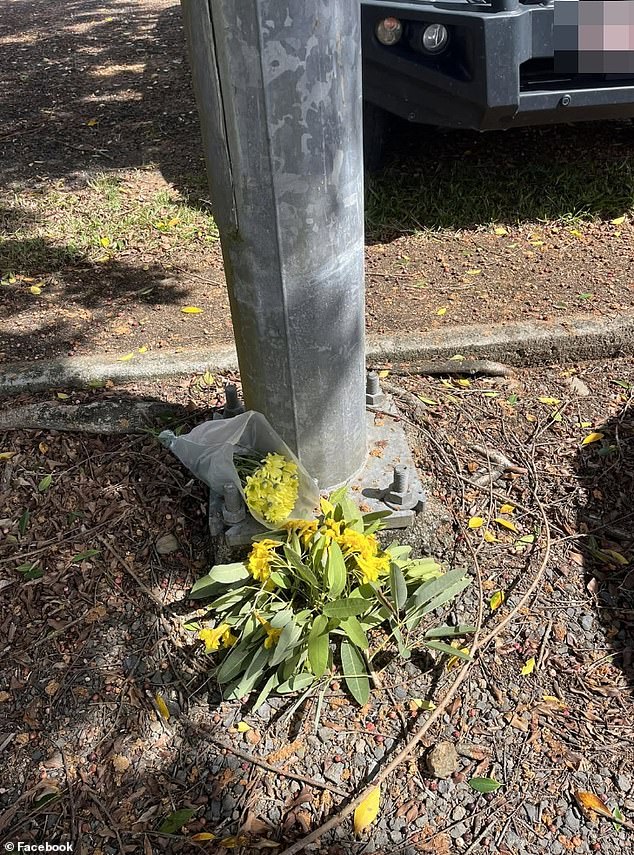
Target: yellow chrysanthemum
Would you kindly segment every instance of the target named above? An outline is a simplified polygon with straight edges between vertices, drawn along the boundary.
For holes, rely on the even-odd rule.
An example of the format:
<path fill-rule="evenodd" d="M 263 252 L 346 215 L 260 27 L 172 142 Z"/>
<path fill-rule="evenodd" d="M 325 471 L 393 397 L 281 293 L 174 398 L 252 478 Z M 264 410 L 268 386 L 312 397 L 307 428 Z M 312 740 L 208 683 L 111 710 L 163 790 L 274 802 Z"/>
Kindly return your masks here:
<path fill-rule="evenodd" d="M 376 556 L 378 552 L 378 543 L 373 534 L 366 535 L 349 528 L 345 528 L 338 541 L 345 555 L 355 554 L 367 559 Z"/>
<path fill-rule="evenodd" d="M 231 632 L 231 628 L 228 624 L 224 623 L 215 628 L 205 628 L 199 631 L 198 638 L 205 642 L 205 652 L 209 653 L 219 649 L 221 641 L 224 647 L 230 647 L 237 642 L 237 637 Z"/>
<path fill-rule="evenodd" d="M 291 533 L 296 533 L 300 538 L 304 547 L 305 547 L 309 544 L 312 537 L 318 530 L 318 520 L 308 520 L 294 519 L 286 522 L 284 527 Z"/>
<path fill-rule="evenodd" d="M 345 525 L 344 521 L 336 521 L 331 518 L 326 518 L 319 530 L 324 536 L 326 545 L 329 545 L 331 541 L 335 540 L 335 541 L 339 542 L 341 537 L 341 528 Z"/>
<path fill-rule="evenodd" d="M 270 565 L 275 556 L 275 548 L 279 546 L 279 542 L 274 540 L 265 538 L 254 543 L 248 558 L 248 569 L 255 580 L 264 583 L 268 581 L 270 576 Z"/>
<path fill-rule="evenodd" d="M 291 513 L 297 501 L 299 487 L 298 468 L 294 462 L 286 460 L 283 455 L 270 453 L 265 458 L 260 468 L 246 478 L 244 489 L 245 496 L 249 509 L 271 524 L 278 525 L 286 521 Z"/>
<path fill-rule="evenodd" d="M 358 567 L 362 574 L 362 582 L 366 584 L 377 581 L 380 576 L 389 572 L 390 566 L 390 560 L 388 555 L 364 557 L 358 554 L 355 560 Z"/>

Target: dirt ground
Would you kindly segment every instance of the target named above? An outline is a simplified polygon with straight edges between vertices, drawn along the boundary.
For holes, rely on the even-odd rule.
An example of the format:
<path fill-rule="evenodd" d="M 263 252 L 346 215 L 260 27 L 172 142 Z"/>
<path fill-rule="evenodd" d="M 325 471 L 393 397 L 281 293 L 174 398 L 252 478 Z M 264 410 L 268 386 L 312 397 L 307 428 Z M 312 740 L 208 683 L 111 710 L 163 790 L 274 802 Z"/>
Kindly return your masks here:
<path fill-rule="evenodd" d="M 295 709 L 295 699 L 272 698 L 255 714 L 246 703 L 223 701 L 207 673 L 208 661 L 187 623 L 200 613 L 186 592 L 212 561 L 203 489 L 151 435 L 112 437 L 26 431 L 0 434 L 0 550 L 3 653 L 0 675 L 0 842 L 75 842 L 75 852 L 87 853 L 279 851 L 323 822 L 402 746 L 407 734 L 427 715 L 422 701 L 438 701 L 454 678 L 455 668 L 422 652 L 404 665 L 390 655 L 377 666 L 380 684 L 362 709 L 349 700 L 334 675 L 320 703 L 317 693 Z M 487 648 L 449 708 L 422 745 L 384 784 L 377 823 L 358 839 L 347 821 L 321 840 L 318 850 L 330 853 L 470 853 L 522 855 L 627 851 L 632 832 L 579 808 L 575 791 L 589 791 L 630 820 L 634 812 L 632 497 L 634 488 L 634 430 L 631 407 L 634 379 L 631 361 L 548 367 L 494 380 L 390 375 L 387 380 L 416 394 L 423 410 L 401 410 L 426 488 L 448 517 L 448 531 L 435 533 L 446 567 L 467 567 L 475 582 L 439 621 L 473 622 L 482 600 L 485 632 L 492 632 L 544 568 L 534 595 Z M 86 402 L 124 396 L 177 402 L 192 411 L 188 424 L 209 416 L 223 382 L 207 388 L 194 376 L 179 383 L 55 393 L 51 400 Z M 458 747 L 458 759 L 449 778 L 431 776 L 425 762 L 426 751 L 443 739 Z M 503 454 L 512 467 L 495 479 L 478 445 Z M 495 794 L 479 795 L 467 782 L 477 776 L 493 777 L 503 785 Z M 163 822 L 177 811 L 188 811 L 180 828 L 167 829 Z"/>
<path fill-rule="evenodd" d="M 3 60 L 0 101 L 3 123 L 0 137 L 0 355 L 5 361 L 99 351 L 126 356 L 140 348 L 173 350 L 231 341 L 232 336 L 219 242 L 210 207 L 178 5 L 168 0 L 67 0 L 62 7 L 51 0 L 13 0 L 3 8 L 0 31 Z M 495 134 L 450 133 L 395 126 L 385 171 L 367 182 L 367 327 L 372 333 L 420 330 L 475 321 L 532 318 L 559 320 L 573 313 L 611 316 L 631 309 L 634 296 L 632 285 L 634 175 L 632 169 L 633 130 L 629 122 L 527 130 Z M 195 315 L 181 312 L 185 305 L 203 310 Z"/>

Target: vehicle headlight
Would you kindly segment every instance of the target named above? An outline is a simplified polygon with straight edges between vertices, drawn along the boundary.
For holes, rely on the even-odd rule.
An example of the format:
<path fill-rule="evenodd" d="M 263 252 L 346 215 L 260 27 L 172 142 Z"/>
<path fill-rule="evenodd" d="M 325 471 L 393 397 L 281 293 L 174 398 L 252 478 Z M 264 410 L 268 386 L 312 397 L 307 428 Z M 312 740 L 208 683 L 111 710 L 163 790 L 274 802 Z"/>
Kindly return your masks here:
<path fill-rule="evenodd" d="M 391 46 L 397 43 L 401 38 L 403 31 L 402 22 L 398 19 L 391 16 L 380 21 L 376 27 L 376 35 L 378 40 L 384 45 Z"/>
<path fill-rule="evenodd" d="M 449 38 L 449 33 L 447 27 L 439 23 L 434 23 L 425 27 L 422 33 L 421 42 L 423 49 L 429 53 L 434 54 L 440 53 L 446 48 Z"/>

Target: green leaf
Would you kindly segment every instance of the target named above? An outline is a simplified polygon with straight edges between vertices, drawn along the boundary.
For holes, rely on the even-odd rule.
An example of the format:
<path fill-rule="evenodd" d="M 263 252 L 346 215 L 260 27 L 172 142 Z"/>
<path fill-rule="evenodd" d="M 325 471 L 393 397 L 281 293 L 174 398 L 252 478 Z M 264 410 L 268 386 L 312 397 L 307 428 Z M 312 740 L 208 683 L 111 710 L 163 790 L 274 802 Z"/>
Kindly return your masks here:
<path fill-rule="evenodd" d="M 71 563 L 79 563 L 90 558 L 100 554 L 100 550 L 96 549 L 90 549 L 76 555 L 71 559 Z"/>
<path fill-rule="evenodd" d="M 351 529 L 363 533 L 363 522 L 362 515 L 357 505 L 349 498 L 346 495 L 339 503 L 343 513 L 343 518 L 346 522 L 346 526 Z"/>
<path fill-rule="evenodd" d="M 329 617 L 342 620 L 352 616 L 356 616 L 362 614 L 372 606 L 374 602 L 357 596 L 345 599 L 334 600 L 325 604 L 322 610 L 323 614 Z"/>
<path fill-rule="evenodd" d="M 229 610 L 239 603 L 243 601 L 248 594 L 248 592 L 243 589 L 231 590 L 219 597 L 209 604 L 209 608 L 220 611 L 225 611 Z"/>
<path fill-rule="evenodd" d="M 182 809 L 174 812 L 167 816 L 166 818 L 159 827 L 158 832 L 166 834 L 174 834 L 177 832 L 195 815 L 196 811 L 191 809 Z"/>
<path fill-rule="evenodd" d="M 51 485 L 52 481 L 52 474 L 48 474 L 42 478 L 37 487 L 38 492 L 43 493 L 47 491 Z"/>
<path fill-rule="evenodd" d="M 393 601 L 395 605 L 397 612 L 401 610 L 407 598 L 407 585 L 401 569 L 393 560 L 390 565 L 390 587 Z"/>
<path fill-rule="evenodd" d="M 384 511 L 377 511 L 364 514 L 362 517 L 364 524 L 367 524 L 382 520 L 391 515 L 391 511 L 386 510 Z"/>
<path fill-rule="evenodd" d="M 18 528 L 20 536 L 24 536 L 29 522 L 30 517 L 30 513 L 28 509 L 25 510 L 20 517 L 18 524 Z"/>
<path fill-rule="evenodd" d="M 281 572 L 277 571 L 272 571 L 270 574 L 270 580 L 279 588 L 285 590 L 290 588 L 290 584 L 287 576 Z"/>
<path fill-rule="evenodd" d="M 411 650 L 405 643 L 401 632 L 399 627 L 395 625 L 396 626 L 392 626 L 392 633 L 397 643 L 400 655 L 403 659 L 407 660 L 411 658 Z"/>
<path fill-rule="evenodd" d="M 227 698 L 232 699 L 239 699 L 249 694 L 262 677 L 272 651 L 266 648 L 262 643 L 251 657 L 244 674 L 228 687 L 226 693 Z"/>
<path fill-rule="evenodd" d="M 210 580 L 222 584 L 228 584 L 248 580 L 252 577 L 243 561 L 235 563 L 215 566 L 208 574 Z"/>
<path fill-rule="evenodd" d="M 197 580 L 192 587 L 189 593 L 189 597 L 192 599 L 201 599 L 209 597 L 218 592 L 216 582 L 210 579 L 209 573 L 205 575 Z"/>
<path fill-rule="evenodd" d="M 193 620 L 183 624 L 183 627 L 186 631 L 197 632 L 203 627 L 197 620 Z"/>
<path fill-rule="evenodd" d="M 413 581 L 419 579 L 433 579 L 438 578 L 442 575 L 440 565 L 429 557 L 428 559 L 416 559 L 408 562 L 403 569 L 408 581 Z"/>
<path fill-rule="evenodd" d="M 252 712 L 256 712 L 259 708 L 267 699 L 269 695 L 279 684 L 279 678 L 277 673 L 273 673 L 268 679 L 262 688 L 251 708 Z"/>
<path fill-rule="evenodd" d="M 325 672 L 328 666 L 330 652 L 329 641 L 329 635 L 327 631 L 328 619 L 323 615 L 319 615 L 314 619 L 308 638 L 308 660 L 312 671 L 316 678 L 320 678 Z"/>
<path fill-rule="evenodd" d="M 448 588 L 461 581 L 465 575 L 463 570 L 457 569 L 444 574 L 436 578 L 423 583 L 414 593 L 414 598 L 417 605 L 421 605 L 432 600 Z"/>
<path fill-rule="evenodd" d="M 289 545 L 285 543 L 284 548 L 284 553 L 287 560 L 296 571 L 303 581 L 307 582 L 312 588 L 317 589 L 320 587 L 319 582 L 312 569 L 302 562 L 300 555 Z"/>
<path fill-rule="evenodd" d="M 351 641 L 358 647 L 364 650 L 368 648 L 369 644 L 367 636 L 361 625 L 355 616 L 351 616 L 341 621 L 340 626 Z"/>
<path fill-rule="evenodd" d="M 619 833 L 622 827 L 621 821 L 625 818 L 624 817 L 618 806 L 615 806 L 612 812 L 615 822 L 613 822 L 613 826 L 616 832 Z"/>
<path fill-rule="evenodd" d="M 36 561 L 32 563 L 28 562 L 17 566 L 16 571 L 22 574 L 24 580 L 28 581 L 39 578 L 44 577 L 44 571 L 38 566 Z"/>
<path fill-rule="evenodd" d="M 453 585 L 447 589 L 425 605 L 422 610 L 424 615 L 431 612 L 453 599 L 463 590 L 471 584 L 471 580 L 467 577 L 463 577 L 462 581 Z"/>
<path fill-rule="evenodd" d="M 294 675 L 277 687 L 277 693 L 282 694 L 304 690 L 314 683 L 315 677 L 311 674 L 305 672 Z"/>
<path fill-rule="evenodd" d="M 362 656 L 360 652 L 354 644 L 347 640 L 342 640 L 340 648 L 341 660 L 344 678 L 348 688 L 354 699 L 362 706 L 368 701 L 370 688 L 368 675 L 365 672 L 365 664 Z"/>
<path fill-rule="evenodd" d="M 305 656 L 305 652 L 297 652 L 279 665 L 277 673 L 280 683 L 287 681 L 293 676 L 297 674 Z"/>
<path fill-rule="evenodd" d="M 411 552 L 412 547 L 408 545 L 400 545 L 396 540 L 386 548 L 385 552 L 389 553 L 389 554 L 394 561 L 405 561 Z"/>
<path fill-rule="evenodd" d="M 234 679 L 241 671 L 247 659 L 251 657 L 254 647 L 254 638 L 250 635 L 232 648 L 227 656 L 223 661 L 218 670 L 216 677 L 219 683 L 227 683 Z"/>
<path fill-rule="evenodd" d="M 428 630 L 425 634 L 425 639 L 431 639 L 447 637 L 457 637 L 472 633 L 476 631 L 476 627 L 471 625 L 466 625 L 448 626 L 445 625 Z"/>
<path fill-rule="evenodd" d="M 496 791 L 502 784 L 493 778 L 483 777 L 476 777 L 469 780 L 468 782 L 471 788 L 481 793 L 488 793 Z"/>
<path fill-rule="evenodd" d="M 347 581 L 347 575 L 344 557 L 338 544 L 333 541 L 328 548 L 328 557 L 326 567 L 326 576 L 329 593 L 334 598 L 338 597 L 344 589 Z"/>
<path fill-rule="evenodd" d="M 273 667 L 276 666 L 286 658 L 294 650 L 302 635 L 303 630 L 291 620 L 284 626 L 277 643 L 273 649 L 269 664 Z"/>
<path fill-rule="evenodd" d="M 471 661 L 472 657 L 457 648 L 439 641 L 424 641 L 425 646 L 429 648 L 451 656 L 455 656 L 466 661 Z"/>
<path fill-rule="evenodd" d="M 291 608 L 285 608 L 282 603 L 282 608 L 268 620 L 273 628 L 280 629 L 284 628 L 288 623 L 293 621 L 294 617 L 294 614 Z"/>

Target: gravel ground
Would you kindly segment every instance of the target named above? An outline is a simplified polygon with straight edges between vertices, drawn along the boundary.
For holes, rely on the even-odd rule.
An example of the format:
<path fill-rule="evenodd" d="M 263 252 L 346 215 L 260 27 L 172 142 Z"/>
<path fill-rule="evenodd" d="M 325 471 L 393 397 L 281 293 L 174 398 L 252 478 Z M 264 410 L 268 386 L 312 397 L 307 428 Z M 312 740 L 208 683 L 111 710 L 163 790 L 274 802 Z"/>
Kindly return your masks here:
<path fill-rule="evenodd" d="M 74 842 L 79 852 L 226 851 L 256 852 L 273 845 L 280 851 L 328 818 L 404 744 L 405 734 L 426 718 L 421 700 L 439 701 L 457 671 L 421 652 L 404 664 L 389 656 L 376 664 L 382 682 L 362 709 L 346 698 L 335 673 L 324 695 L 303 702 L 272 697 L 256 714 L 245 704 L 224 702 L 206 675 L 206 660 L 186 623 L 196 613 L 186 591 L 215 557 L 206 534 L 204 491 L 152 437 L 93 437 L 42 431 L 2 434 L 0 471 L 3 665 L 0 686 L 1 841 Z M 483 580 L 485 633 L 495 627 L 533 581 L 549 538 L 552 551 L 536 595 L 488 647 L 436 726 L 383 786 L 379 819 L 358 839 L 347 821 L 325 836 L 312 851 L 373 853 L 615 853 L 628 850 L 630 832 L 580 810 L 573 792 L 587 789 L 630 818 L 634 809 L 632 668 L 634 583 L 630 568 L 634 431 L 629 407 L 634 373 L 626 361 L 606 365 L 554 366 L 495 381 L 393 376 L 389 379 L 427 399 L 424 411 L 403 414 L 429 493 L 451 521 L 451 536 L 441 538 L 446 566 L 478 567 Z M 159 384 L 70 394 L 69 400 L 92 400 L 117 395 L 166 399 L 186 405 L 196 422 L 218 401 L 217 389 L 192 378 L 172 388 Z M 488 473 L 487 463 L 473 448 L 484 443 L 507 456 L 516 468 L 482 489 L 466 483 Z M 474 620 L 480 595 L 475 583 L 445 617 L 461 622 Z M 159 831 L 164 817 L 181 808 L 193 811 L 188 822 L 174 835 Z M 503 784 L 497 792 L 482 796 L 468 785 L 473 776 L 492 776 Z M 506 593 L 505 603 L 494 611 L 489 600 L 497 590 Z M 249 759 L 250 755 L 281 769 L 272 773 Z M 604 437 L 582 447 L 582 439 L 594 430 Z M 488 522 L 471 530 L 467 521 L 476 514 Z M 537 664 L 531 675 L 520 673 L 532 656 Z M 162 700 L 171 711 L 168 720 L 158 712 Z M 500 514 L 503 502 L 514 504 L 515 512 Z M 430 771 L 428 751 L 441 753 Z M 243 720 L 252 728 L 243 734 L 235 726 Z M 497 538 L 488 543 L 481 534 L 487 528 Z M 516 531 L 490 520 L 510 520 Z"/>

